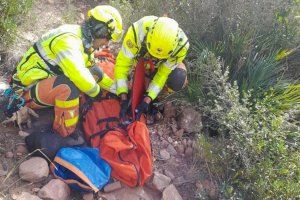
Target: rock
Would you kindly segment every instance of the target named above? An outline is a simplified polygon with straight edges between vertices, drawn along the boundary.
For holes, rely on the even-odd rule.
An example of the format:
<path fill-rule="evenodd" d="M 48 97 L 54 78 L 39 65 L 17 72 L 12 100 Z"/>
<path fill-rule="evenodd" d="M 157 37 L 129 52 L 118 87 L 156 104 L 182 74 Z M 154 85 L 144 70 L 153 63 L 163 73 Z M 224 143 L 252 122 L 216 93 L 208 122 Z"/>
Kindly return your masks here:
<path fill-rule="evenodd" d="M 195 132 L 199 132 L 202 128 L 201 115 L 196 111 L 192 108 L 186 108 L 184 109 L 183 109 L 180 115 L 179 115 L 177 123 L 178 123 L 178 127 L 181 129 L 184 129 L 185 132 L 190 133 Z"/>
<path fill-rule="evenodd" d="M 184 131 L 184 129 L 181 129 L 179 130 L 174 133 L 177 138 L 180 139 L 182 138 Z"/>
<path fill-rule="evenodd" d="M 174 174 L 170 171 L 166 169 L 165 168 L 164 173 L 166 176 L 167 176 L 172 180 L 176 179 L 175 178 Z"/>
<path fill-rule="evenodd" d="M 172 156 L 176 156 L 177 154 L 177 152 L 173 146 L 174 145 L 169 144 L 167 148 L 168 154 L 169 152 Z"/>
<path fill-rule="evenodd" d="M 169 178 L 169 177 L 157 172 L 154 172 L 154 174 L 153 178 L 152 183 L 155 189 L 156 189 L 162 192 L 170 183 L 171 182 L 171 178 Z"/>
<path fill-rule="evenodd" d="M 181 154 L 185 154 L 184 153 L 185 148 L 183 144 L 179 144 L 177 147 L 177 150 L 178 154 L 183 155 Z"/>
<path fill-rule="evenodd" d="M 187 142 L 187 146 L 188 146 L 192 147 L 193 141 L 190 139 L 188 139 Z"/>
<path fill-rule="evenodd" d="M 173 124 L 172 123 L 171 128 L 173 133 L 175 134 L 177 131 L 177 123 Z"/>
<path fill-rule="evenodd" d="M 164 106 L 164 117 L 167 118 L 171 118 L 176 116 L 176 109 L 173 105 L 172 102 L 166 102 Z"/>
<path fill-rule="evenodd" d="M 38 196 L 43 199 L 52 200 L 68 200 L 70 197 L 70 190 L 67 184 L 62 181 L 58 179 L 52 179 L 51 181 L 42 188 L 41 189 L 38 193 Z"/>
<path fill-rule="evenodd" d="M 185 151 L 185 156 L 189 157 L 193 155 L 193 148 L 191 147 L 187 147 Z"/>
<path fill-rule="evenodd" d="M 54 5 L 54 0 L 47 0 L 48 3 L 52 5 L 53 3 Z"/>
<path fill-rule="evenodd" d="M 19 167 L 19 175 L 22 180 L 25 180 L 31 182 L 39 182 L 43 180 L 47 177 L 49 173 L 49 169 L 48 164 L 45 159 L 38 157 L 33 157 L 28 160 L 24 161 Z"/>
<path fill-rule="evenodd" d="M 166 149 L 162 149 L 161 151 L 160 149 L 160 156 L 162 160 L 166 160 L 170 159 L 171 156 L 170 155 Z"/>
<path fill-rule="evenodd" d="M 162 200 L 182 200 L 182 198 L 178 192 L 176 188 L 173 184 L 172 184 L 168 186 L 163 192 Z"/>
<path fill-rule="evenodd" d="M 98 199 L 113 200 L 148 200 L 159 199 L 159 192 L 153 190 L 153 191 L 146 187 L 140 187 L 130 188 L 126 186 L 123 186 L 122 189 L 114 191 L 115 192 L 105 193 L 99 193 L 100 198 Z"/>
<path fill-rule="evenodd" d="M 182 143 L 185 149 L 186 146 L 187 148 L 187 139 L 183 139 L 182 142 Z"/>
<path fill-rule="evenodd" d="M 31 191 L 35 193 L 36 193 L 41 189 L 39 188 L 32 188 Z"/>
<path fill-rule="evenodd" d="M 13 152 L 9 151 L 10 152 L 6 152 L 5 157 L 8 158 L 13 158 L 14 156 Z"/>
<path fill-rule="evenodd" d="M 16 147 L 16 151 L 15 151 L 17 155 L 23 155 L 27 153 L 28 153 L 27 149 L 25 145 L 19 145 Z"/>
<path fill-rule="evenodd" d="M 19 195 L 17 195 L 16 200 L 43 200 L 38 197 L 38 196 L 30 194 L 31 193 L 25 192 L 23 192 Z"/>
<path fill-rule="evenodd" d="M 187 180 L 182 176 L 178 176 L 180 177 L 175 178 L 173 182 L 174 185 L 177 186 L 183 185 L 185 183 L 189 182 L 189 180 Z"/>
<path fill-rule="evenodd" d="M 83 200 L 94 200 L 94 194 L 92 193 L 85 193 L 87 194 L 83 194 L 82 199 Z"/>
<path fill-rule="evenodd" d="M 20 135 L 23 139 L 24 138 L 30 135 L 30 133 L 23 131 L 19 131 L 18 135 L 19 133 L 19 137 Z"/>
<path fill-rule="evenodd" d="M 167 141 L 163 139 L 161 142 L 161 146 L 162 148 L 166 148 L 169 144 L 168 141 Z"/>
<path fill-rule="evenodd" d="M 163 115 L 159 112 L 157 112 L 154 116 L 155 122 L 159 122 L 163 120 Z"/>
<path fill-rule="evenodd" d="M 79 14 L 81 20 L 84 20 L 85 19 L 85 15 L 82 13 Z"/>
<path fill-rule="evenodd" d="M 122 186 L 120 182 L 118 181 L 116 181 L 116 182 L 109 184 L 104 187 L 104 192 L 111 192 L 122 188 Z"/>
<path fill-rule="evenodd" d="M 171 137 L 167 137 L 169 138 L 167 139 L 169 143 L 173 143 L 173 139 Z"/>

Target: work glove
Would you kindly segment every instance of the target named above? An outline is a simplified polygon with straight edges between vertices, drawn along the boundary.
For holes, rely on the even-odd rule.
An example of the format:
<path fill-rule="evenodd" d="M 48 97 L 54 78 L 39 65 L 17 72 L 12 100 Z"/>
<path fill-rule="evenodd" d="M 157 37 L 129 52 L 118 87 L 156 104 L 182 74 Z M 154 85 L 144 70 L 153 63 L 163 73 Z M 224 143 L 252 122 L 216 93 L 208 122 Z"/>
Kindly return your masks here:
<path fill-rule="evenodd" d="M 146 114 L 148 110 L 149 106 L 149 103 L 148 103 L 144 101 L 142 101 L 137 107 L 135 110 L 136 118 L 136 120 L 139 120 L 142 114 Z"/>
<path fill-rule="evenodd" d="M 125 100 L 121 100 L 121 105 L 120 103 L 121 107 L 119 116 L 121 120 L 122 121 L 126 121 L 127 112 L 128 108 L 129 100 L 127 99 Z"/>

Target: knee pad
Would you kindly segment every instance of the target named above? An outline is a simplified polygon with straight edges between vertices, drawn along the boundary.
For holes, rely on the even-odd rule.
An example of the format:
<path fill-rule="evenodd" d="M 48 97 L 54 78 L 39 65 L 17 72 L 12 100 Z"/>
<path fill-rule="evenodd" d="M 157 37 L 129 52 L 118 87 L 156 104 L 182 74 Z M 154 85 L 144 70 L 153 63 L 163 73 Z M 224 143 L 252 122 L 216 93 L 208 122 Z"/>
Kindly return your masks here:
<path fill-rule="evenodd" d="M 185 69 L 177 67 L 171 72 L 167 80 L 167 87 L 168 87 L 174 91 L 178 91 L 182 89 L 184 87 L 187 80 L 187 71 Z"/>
<path fill-rule="evenodd" d="M 58 75 L 53 85 L 53 87 L 55 87 L 59 85 L 63 85 L 62 84 L 66 85 L 70 88 L 71 92 L 70 96 L 69 96 L 68 100 L 71 100 L 79 97 L 80 92 L 79 90 L 71 80 L 67 77 L 63 75 Z"/>

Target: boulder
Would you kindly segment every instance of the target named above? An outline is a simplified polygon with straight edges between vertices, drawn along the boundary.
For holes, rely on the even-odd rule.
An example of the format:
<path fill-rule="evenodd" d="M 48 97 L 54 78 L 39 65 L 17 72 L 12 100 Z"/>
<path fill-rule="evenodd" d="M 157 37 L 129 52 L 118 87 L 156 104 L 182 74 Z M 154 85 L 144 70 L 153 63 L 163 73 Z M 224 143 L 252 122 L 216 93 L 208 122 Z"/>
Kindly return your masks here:
<path fill-rule="evenodd" d="M 52 179 L 51 181 L 42 188 L 39 190 L 38 195 L 40 198 L 50 200 L 68 200 L 70 197 L 70 190 L 68 185 L 62 181 L 58 179 Z"/>
<path fill-rule="evenodd" d="M 45 159 L 38 157 L 33 157 L 28 160 L 24 161 L 19 167 L 19 175 L 22 180 L 25 180 L 31 182 L 39 182 L 43 180 L 47 177 L 49 173 L 49 169 L 47 161 Z"/>
<path fill-rule="evenodd" d="M 199 132 L 202 128 L 202 124 L 201 117 L 200 113 L 199 113 L 192 108 L 184 108 L 186 109 L 182 109 L 182 111 L 178 118 L 177 122 L 179 129 L 183 129 L 186 133 Z"/>
<path fill-rule="evenodd" d="M 181 196 L 174 185 L 172 184 L 168 186 L 163 192 L 162 200 L 182 200 L 182 197 Z"/>

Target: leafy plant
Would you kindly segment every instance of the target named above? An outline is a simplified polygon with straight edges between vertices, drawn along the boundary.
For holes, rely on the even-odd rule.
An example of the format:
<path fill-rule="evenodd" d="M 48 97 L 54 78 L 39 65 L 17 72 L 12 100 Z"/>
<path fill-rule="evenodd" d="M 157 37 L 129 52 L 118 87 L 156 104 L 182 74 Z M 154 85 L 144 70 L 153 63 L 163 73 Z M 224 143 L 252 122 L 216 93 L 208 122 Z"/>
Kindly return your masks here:
<path fill-rule="evenodd" d="M 1 42 L 4 46 L 14 41 L 16 32 L 17 24 L 23 15 L 27 13 L 32 6 L 34 0 L 2 0 L 0 3 L 0 14 L 1 12 L 0 19 L 0 44 Z"/>
<path fill-rule="evenodd" d="M 300 152 L 299 148 L 300 140 L 300 128 L 291 121 L 292 112 L 288 112 L 274 113 L 270 102 L 265 97 L 261 100 L 251 101 L 251 93 L 245 93 L 241 99 L 236 82 L 232 83 L 229 82 L 229 72 L 227 68 L 223 71 L 224 67 L 220 61 L 211 52 L 204 50 L 199 56 L 195 67 L 202 68 L 201 72 L 206 81 L 201 83 L 201 88 L 206 91 L 206 96 L 199 96 L 200 103 L 195 105 L 202 109 L 209 122 L 206 126 L 211 126 L 218 131 L 219 135 L 217 148 L 213 148 L 217 145 L 204 145 L 203 139 L 198 140 L 202 144 L 201 148 L 205 147 L 216 156 L 210 156 L 213 154 L 206 154 L 213 172 L 216 174 L 225 174 L 222 178 L 225 185 L 223 189 L 223 194 L 226 198 L 235 197 L 250 199 L 276 199 L 300 197 L 300 192 L 298 189 L 300 186 Z M 289 96 L 292 102 L 299 97 L 293 95 L 297 92 L 297 86 L 283 93 L 281 93 Z M 218 166 L 225 166 L 221 172 Z"/>

